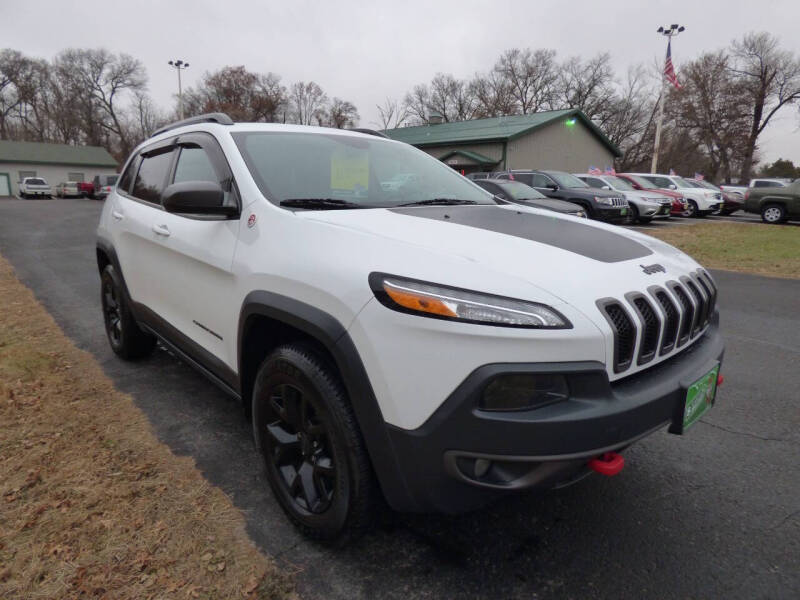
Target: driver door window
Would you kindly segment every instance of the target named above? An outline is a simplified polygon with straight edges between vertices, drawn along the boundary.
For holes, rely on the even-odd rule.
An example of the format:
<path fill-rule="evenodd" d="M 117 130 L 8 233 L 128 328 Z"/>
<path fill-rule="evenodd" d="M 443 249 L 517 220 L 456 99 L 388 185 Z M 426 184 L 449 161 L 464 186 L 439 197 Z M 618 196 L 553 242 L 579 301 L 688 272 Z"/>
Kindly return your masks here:
<path fill-rule="evenodd" d="M 536 188 L 546 188 L 549 183 L 551 183 L 550 179 L 544 175 L 540 174 L 534 174 L 531 185 Z"/>

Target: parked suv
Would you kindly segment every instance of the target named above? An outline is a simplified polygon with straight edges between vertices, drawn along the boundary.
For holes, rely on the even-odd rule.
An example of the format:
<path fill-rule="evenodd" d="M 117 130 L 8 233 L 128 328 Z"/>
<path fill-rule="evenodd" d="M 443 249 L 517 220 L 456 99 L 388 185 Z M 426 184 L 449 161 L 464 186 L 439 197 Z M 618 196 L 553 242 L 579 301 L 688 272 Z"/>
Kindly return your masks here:
<path fill-rule="evenodd" d="M 770 224 L 778 224 L 790 220 L 800 220 L 800 178 L 789 185 L 778 187 L 754 187 L 747 190 L 744 201 L 744 212 L 760 214 L 763 222 Z"/>
<path fill-rule="evenodd" d="M 654 219 L 664 219 L 670 217 L 672 203 L 672 199 L 664 195 L 652 192 L 637 191 L 629 182 L 613 175 L 603 175 L 581 174 L 574 175 L 593 188 L 614 191 L 623 196 L 628 202 L 630 206 L 631 222 L 648 223 Z"/>
<path fill-rule="evenodd" d="M 40 197 L 43 198 L 52 198 L 52 191 L 50 186 L 42 177 L 25 177 L 18 183 L 20 197 L 24 199 Z"/>
<path fill-rule="evenodd" d="M 652 182 L 656 187 L 679 191 L 687 200 L 689 206 L 686 216 L 695 217 L 702 217 L 719 211 L 723 205 L 722 192 L 710 190 L 675 175 L 667 175 L 643 173 L 632 173 Z"/>
<path fill-rule="evenodd" d="M 93 198 L 100 199 L 105 199 L 111 191 L 114 185 L 117 183 L 118 177 L 117 175 L 95 175 L 93 182 L 94 189 Z"/>
<path fill-rule="evenodd" d="M 529 207 L 558 212 L 582 218 L 588 218 L 586 213 L 579 205 L 569 202 L 548 198 L 533 188 L 519 181 L 491 179 L 479 179 L 474 182 L 480 187 L 491 193 L 502 201 Z"/>
<path fill-rule="evenodd" d="M 581 206 L 592 219 L 613 223 L 622 223 L 627 221 L 629 217 L 629 204 L 619 193 L 593 189 L 584 182 L 568 173 L 559 171 L 514 170 L 494 173 L 493 178 L 518 180 L 529 185 L 548 197 L 572 202 Z"/>
<path fill-rule="evenodd" d="M 195 117 L 164 128 L 135 149 L 105 203 L 96 233 L 104 324 L 111 347 L 123 359 L 137 359 L 153 351 L 157 339 L 242 403 L 252 416 L 254 437 L 273 493 L 290 519 L 308 535 L 327 539 L 353 535 L 365 528 L 381 494 L 395 510 L 459 512 L 473 509 L 507 492 L 572 483 L 592 470 L 610 475 L 623 468 L 622 449 L 659 428 L 682 434 L 713 404 L 723 352 L 716 309 L 717 289 L 708 273 L 689 256 L 651 237 L 587 220 L 496 204 L 489 194 L 428 154 L 403 143 L 363 133 L 294 125 L 233 123 L 226 115 Z M 381 185 L 407 172 L 416 175 L 394 190 Z"/>

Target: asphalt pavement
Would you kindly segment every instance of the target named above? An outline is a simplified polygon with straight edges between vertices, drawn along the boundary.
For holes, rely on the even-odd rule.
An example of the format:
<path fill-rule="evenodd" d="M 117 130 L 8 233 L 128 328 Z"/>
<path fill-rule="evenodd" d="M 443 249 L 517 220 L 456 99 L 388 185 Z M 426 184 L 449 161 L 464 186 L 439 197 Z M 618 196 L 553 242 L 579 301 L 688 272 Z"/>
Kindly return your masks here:
<path fill-rule="evenodd" d="M 143 362 L 125 363 L 111 353 L 102 327 L 93 235 L 103 203 L 85 199 L 65 200 L 0 200 L 0 251 L 77 345 L 93 354 L 120 390 L 129 393 L 148 417 L 157 436 L 177 454 L 191 456 L 207 479 L 224 490 L 245 514 L 249 534 L 259 547 L 296 573 L 298 589 L 304 598 L 669 598 L 800 598 L 800 282 L 716 271 L 722 328 L 728 346 L 722 370 L 725 380 L 714 408 L 682 438 L 659 431 L 626 451 L 626 468 L 615 478 L 594 476 L 563 490 L 509 497 L 486 509 L 460 517 L 390 515 L 376 530 L 348 548 L 332 548 L 305 540 L 294 531 L 271 496 L 241 406 L 162 349 Z"/>

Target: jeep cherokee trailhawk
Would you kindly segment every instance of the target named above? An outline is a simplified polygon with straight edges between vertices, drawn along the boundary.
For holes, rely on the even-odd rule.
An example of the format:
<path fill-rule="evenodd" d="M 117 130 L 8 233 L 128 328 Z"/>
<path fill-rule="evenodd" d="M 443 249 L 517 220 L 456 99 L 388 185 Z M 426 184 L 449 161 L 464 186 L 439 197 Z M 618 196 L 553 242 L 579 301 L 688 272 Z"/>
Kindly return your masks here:
<path fill-rule="evenodd" d="M 106 331 L 113 350 L 126 360 L 144 357 L 159 341 L 243 403 L 252 418 L 254 435 L 273 492 L 288 516 L 307 534 L 320 538 L 348 537 L 364 528 L 382 497 L 396 510 L 458 512 L 475 508 L 508 491 L 567 484 L 594 470 L 614 475 L 624 464 L 618 451 L 660 428 L 681 434 L 713 404 L 723 352 L 716 309 L 717 289 L 710 275 L 687 255 L 651 237 L 579 218 L 510 204 L 498 205 L 491 195 L 428 154 L 377 134 L 288 125 L 233 123 L 226 115 L 214 114 L 189 119 L 162 129 L 134 150 L 106 201 L 98 230 L 97 254 Z"/>

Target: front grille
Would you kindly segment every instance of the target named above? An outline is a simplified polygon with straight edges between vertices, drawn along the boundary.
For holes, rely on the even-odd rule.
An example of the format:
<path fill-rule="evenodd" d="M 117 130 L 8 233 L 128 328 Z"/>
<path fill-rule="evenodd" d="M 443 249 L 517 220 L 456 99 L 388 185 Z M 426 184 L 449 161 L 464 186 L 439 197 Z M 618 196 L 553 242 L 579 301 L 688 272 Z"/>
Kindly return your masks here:
<path fill-rule="evenodd" d="M 623 199 L 625 198 L 612 197 L 611 199 L 613 207 L 614 206 L 626 206 L 628 205 L 627 200 Z"/>
<path fill-rule="evenodd" d="M 624 302 L 611 298 L 605 298 L 597 301 L 597 305 L 611 327 L 613 338 L 613 368 L 615 373 L 623 372 L 632 366 L 634 354 L 637 353 L 637 365 L 643 365 L 653 360 L 657 355 L 664 356 L 683 346 L 702 333 L 712 320 L 717 298 L 717 288 L 708 274 L 701 269 L 689 276 L 680 277 L 680 281 L 669 281 L 664 288 L 658 285 L 648 288 L 649 296 L 639 292 L 626 293 L 627 309 Z"/>

